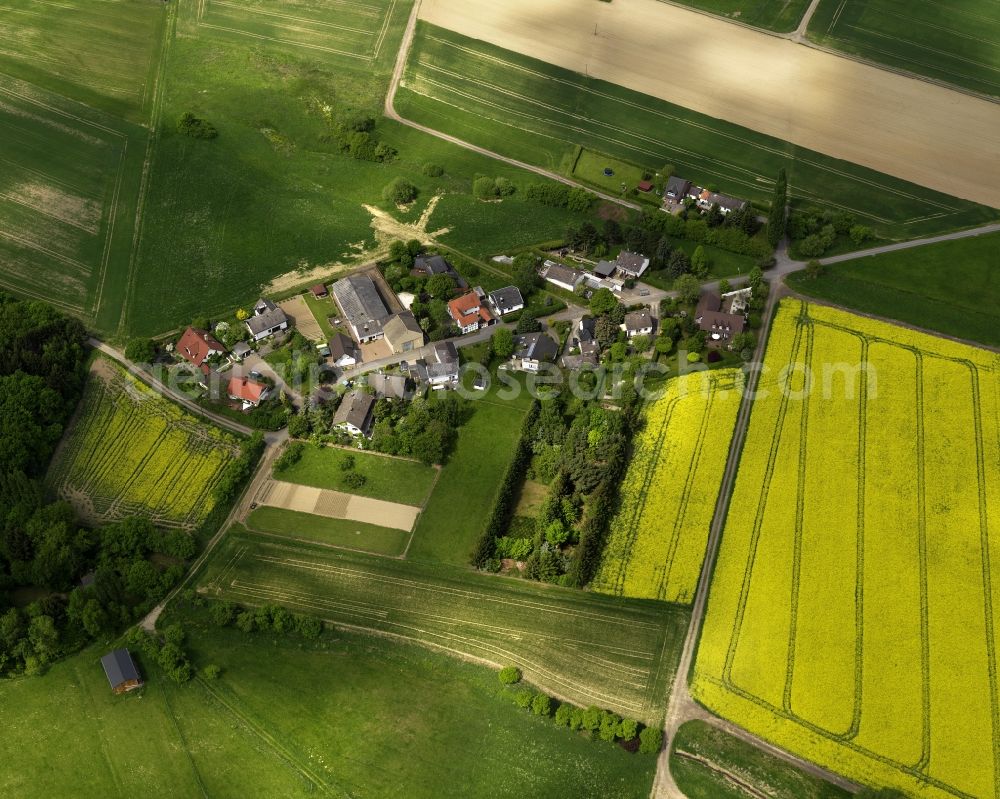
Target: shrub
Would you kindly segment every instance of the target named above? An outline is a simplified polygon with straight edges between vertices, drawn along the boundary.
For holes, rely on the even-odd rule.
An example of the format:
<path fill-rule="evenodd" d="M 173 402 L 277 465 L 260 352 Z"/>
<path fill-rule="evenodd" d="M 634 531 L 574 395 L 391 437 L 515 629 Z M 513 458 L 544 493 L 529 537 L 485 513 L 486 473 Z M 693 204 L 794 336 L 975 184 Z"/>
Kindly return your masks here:
<path fill-rule="evenodd" d="M 563 727 L 570 726 L 571 721 L 575 708 L 567 703 L 561 703 L 556 710 L 554 719 L 556 724 Z"/>
<path fill-rule="evenodd" d="M 496 199 L 499 195 L 496 182 L 493 178 L 483 176 L 476 179 L 473 183 L 473 193 L 476 198 L 482 200 L 489 200 Z"/>
<path fill-rule="evenodd" d="M 212 620 L 217 626 L 224 627 L 230 625 L 236 620 L 237 612 L 237 608 L 233 603 L 226 601 L 220 601 L 213 603 L 210 613 Z"/>
<path fill-rule="evenodd" d="M 659 752 L 662 746 L 663 734 L 661 729 L 654 727 L 645 727 L 639 735 L 640 741 L 639 752 L 646 754 L 655 754 Z"/>
<path fill-rule="evenodd" d="M 221 668 L 215 664 L 211 664 L 204 666 L 201 670 L 201 676 L 207 680 L 217 680 L 221 673 Z"/>
<path fill-rule="evenodd" d="M 416 186 L 401 177 L 397 177 L 384 188 L 382 194 L 384 200 L 391 202 L 397 205 L 405 205 L 415 200 L 418 193 Z"/>
<path fill-rule="evenodd" d="M 244 610 L 239 613 L 236 618 L 236 625 L 239 630 L 245 633 L 249 633 L 254 632 L 257 628 L 257 621 L 254 613 L 250 611 Z"/>
<path fill-rule="evenodd" d="M 422 171 L 425 176 L 432 177 L 438 177 L 444 174 L 444 170 L 442 166 L 429 162 L 423 165 Z"/>
<path fill-rule="evenodd" d="M 570 714 L 568 725 L 571 730 L 576 731 L 582 728 L 583 720 L 585 712 L 582 708 L 574 707 Z"/>
<path fill-rule="evenodd" d="M 547 717 L 551 715 L 551 700 L 549 696 L 543 693 L 538 693 L 532 698 L 531 708 L 534 715 L 543 716 Z"/>
<path fill-rule="evenodd" d="M 500 670 L 498 677 L 501 684 L 506 685 L 510 685 L 518 683 L 522 677 L 521 671 L 516 666 L 507 666 Z"/>
<path fill-rule="evenodd" d="M 517 706 L 523 709 L 528 709 L 532 704 L 534 697 L 531 691 L 523 690 L 518 692 L 514 696 L 514 701 Z"/>
<path fill-rule="evenodd" d="M 138 364 L 149 364 L 154 360 L 156 352 L 154 343 L 151 339 L 139 338 L 130 339 L 124 351 L 127 359 Z"/>
<path fill-rule="evenodd" d="M 341 470 L 345 471 L 349 471 L 354 469 L 356 464 L 356 459 L 353 454 L 349 454 L 344 457 L 340 463 Z"/>
<path fill-rule="evenodd" d="M 294 441 L 288 444 L 282 453 L 276 460 L 273 467 L 273 472 L 277 474 L 287 469 L 296 463 L 301 459 L 305 446 L 304 442 Z"/>
<path fill-rule="evenodd" d="M 603 740 L 609 742 L 613 742 L 617 736 L 621 719 L 615 714 L 604 710 L 601 716 L 599 727 L 599 737 Z"/>
<path fill-rule="evenodd" d="M 366 476 L 356 471 L 348 471 L 343 478 L 343 482 L 346 487 L 356 489 L 363 487 L 366 482 Z"/>
<path fill-rule="evenodd" d="M 623 718 L 619 724 L 617 733 L 618 737 L 627 742 L 636 738 L 638 729 L 638 723 L 635 719 Z"/>
<path fill-rule="evenodd" d="M 217 129 L 210 123 L 203 119 L 197 118 L 192 112 L 185 112 L 178 121 L 177 128 L 180 133 L 199 139 L 213 139 L 217 137 L 218 133 Z"/>
<path fill-rule="evenodd" d="M 581 722 L 581 728 L 587 731 L 593 731 L 597 730 L 601 722 L 603 712 L 599 707 L 591 706 L 583 711 Z"/>
<path fill-rule="evenodd" d="M 308 640 L 315 640 L 320 636 L 323 630 L 323 622 L 318 618 L 314 616 L 304 615 L 297 615 L 295 618 L 295 630 L 299 635 Z"/>

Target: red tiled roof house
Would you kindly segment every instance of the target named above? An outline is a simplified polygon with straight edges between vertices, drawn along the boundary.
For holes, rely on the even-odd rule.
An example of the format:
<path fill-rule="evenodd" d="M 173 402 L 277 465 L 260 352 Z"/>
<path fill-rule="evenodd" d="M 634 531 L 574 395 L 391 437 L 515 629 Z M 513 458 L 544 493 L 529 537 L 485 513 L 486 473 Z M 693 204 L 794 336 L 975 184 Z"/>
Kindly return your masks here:
<path fill-rule="evenodd" d="M 267 399 L 270 389 L 267 385 L 244 377 L 232 377 L 229 382 L 227 392 L 229 399 L 242 402 L 244 410 L 252 407 L 256 407 L 262 402 Z"/>
<path fill-rule="evenodd" d="M 214 338 L 209 332 L 193 328 L 189 326 L 179 340 L 177 346 L 177 351 L 179 355 L 200 369 L 204 374 L 208 374 L 209 367 L 206 361 L 216 355 L 221 355 L 226 352 L 225 347 Z"/>
<path fill-rule="evenodd" d="M 448 304 L 449 314 L 463 334 L 469 333 L 491 324 L 496 320 L 485 306 L 479 293 L 474 290 L 452 300 Z"/>

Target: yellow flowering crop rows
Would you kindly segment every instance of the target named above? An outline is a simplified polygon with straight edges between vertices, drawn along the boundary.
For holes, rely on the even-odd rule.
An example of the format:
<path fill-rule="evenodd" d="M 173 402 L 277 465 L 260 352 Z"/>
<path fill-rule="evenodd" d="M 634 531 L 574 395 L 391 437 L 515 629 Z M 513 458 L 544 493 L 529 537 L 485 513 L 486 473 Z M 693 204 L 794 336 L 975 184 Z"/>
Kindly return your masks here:
<path fill-rule="evenodd" d="M 1000 684 L 997 677 L 997 645 L 1000 641 L 1000 360 L 992 353 L 822 306 L 785 299 L 775 319 L 725 527 L 696 664 L 693 693 L 704 705 L 780 746 L 861 782 L 894 787 L 925 797 L 1000 797 Z"/>
<path fill-rule="evenodd" d="M 705 553 L 706 544 L 741 397 L 742 373 L 737 370 L 693 373 L 671 381 L 664 396 L 647 406 L 644 415 L 645 425 L 634 441 L 634 451 L 623 482 L 621 508 L 611 526 L 611 533 L 593 589 L 604 593 L 685 603 L 692 601 Z"/>
<path fill-rule="evenodd" d="M 193 529 L 207 517 L 215 503 L 212 490 L 224 465 L 239 451 L 237 439 L 203 423 L 154 392 L 113 363 L 103 360 L 98 371 L 90 375 L 76 419 L 66 434 L 47 481 L 59 496 L 71 501 L 90 522 L 110 521 L 130 515 L 145 515 L 161 526 Z"/>

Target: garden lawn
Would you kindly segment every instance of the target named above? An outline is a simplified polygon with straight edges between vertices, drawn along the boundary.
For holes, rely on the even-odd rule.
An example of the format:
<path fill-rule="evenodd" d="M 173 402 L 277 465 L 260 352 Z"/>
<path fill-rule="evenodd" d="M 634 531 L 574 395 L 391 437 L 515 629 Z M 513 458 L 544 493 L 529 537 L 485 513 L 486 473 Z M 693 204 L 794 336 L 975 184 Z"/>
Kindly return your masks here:
<path fill-rule="evenodd" d="M 893 67 L 994 97 L 1000 97 L 1000 18 L 993 0 L 951 0 L 947 4 L 928 0 L 822 0 L 809 25 L 808 36 L 813 41 Z"/>
<path fill-rule="evenodd" d="M 871 226 L 879 236 L 892 239 L 912 238 L 995 220 L 997 212 L 775 139 L 641 94 L 423 23 L 419 24 L 402 86 L 395 99 L 396 109 L 404 117 L 505 155 L 571 176 L 579 146 L 656 173 L 671 164 L 676 173 L 701 185 L 750 200 L 762 208 L 770 203 L 775 179 L 780 168 L 787 169 L 792 207 L 813 206 L 854 213 L 860 223 Z"/>
<path fill-rule="evenodd" d="M 434 485 L 438 473 L 435 468 L 413 460 L 336 447 L 305 446 L 299 461 L 275 476 L 285 481 L 334 490 L 410 505 L 421 506 L 425 503 Z M 366 478 L 365 484 L 358 488 L 345 486 L 343 478 L 346 473 L 343 467 L 346 458 L 353 458 L 354 470 Z"/>
<path fill-rule="evenodd" d="M 316 615 L 326 620 L 439 647 L 453 655 L 481 659 L 495 665 L 514 664 L 544 690 L 583 706 L 594 704 L 655 724 L 661 721 L 689 616 L 688 610 L 659 603 L 633 601 L 453 568 L 369 555 L 231 530 L 196 576 L 197 589 L 207 596 L 248 604 L 277 603 L 295 612 Z"/>
<path fill-rule="evenodd" d="M 680 727 L 673 741 L 670 759 L 670 770 L 678 786 L 689 799 L 746 799 L 748 793 L 726 776 L 730 775 L 775 799 L 850 799 L 852 794 L 792 766 L 787 762 L 733 736 L 704 721 L 688 721 Z"/>
<path fill-rule="evenodd" d="M 694 672 L 692 695 L 708 708 L 785 749 L 865 784 L 889 786 L 930 799 L 996 794 L 995 759 L 998 755 L 995 628 L 998 598 L 991 570 L 1000 536 L 995 520 L 1000 502 L 1000 403 L 998 362 L 994 353 L 833 309 L 786 298 L 773 323 L 715 569 Z"/>
<path fill-rule="evenodd" d="M 251 530 L 321 543 L 333 546 L 367 551 L 376 554 L 399 556 L 405 551 L 410 532 L 346 519 L 335 518 L 279 508 L 261 506 L 252 511 L 247 518 L 245 524 Z"/>
<path fill-rule="evenodd" d="M 516 400 L 504 400 L 495 384 L 482 398 L 471 401 L 472 415 L 459 429 L 457 443 L 443 468 L 437 485 L 418 521 L 408 555 L 409 559 L 435 561 L 464 566 L 470 563 L 473 549 L 486 524 L 506 469 L 512 458 L 521 432 L 521 426 L 531 400 L 524 391 Z"/>
<path fill-rule="evenodd" d="M 861 258 L 826 267 L 823 276 L 810 280 L 803 272 L 790 275 L 785 281 L 796 291 L 864 312 L 890 318 L 949 335 L 1000 347 L 1000 332 L 996 309 L 1000 304 L 1000 232 L 981 236 L 937 243 L 906 250 Z"/>

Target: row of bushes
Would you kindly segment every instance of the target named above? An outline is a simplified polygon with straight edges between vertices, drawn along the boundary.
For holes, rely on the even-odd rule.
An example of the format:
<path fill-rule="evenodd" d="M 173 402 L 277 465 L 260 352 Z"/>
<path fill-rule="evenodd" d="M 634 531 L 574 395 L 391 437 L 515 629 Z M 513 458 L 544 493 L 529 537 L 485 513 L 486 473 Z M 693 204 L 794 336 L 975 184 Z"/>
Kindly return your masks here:
<path fill-rule="evenodd" d="M 532 456 L 530 436 L 541 405 L 536 398 L 523 422 L 520 436 L 515 454 L 507 468 L 497 494 L 491 514 L 474 550 L 472 561 L 477 568 L 483 568 L 494 553 L 496 539 L 504 533 L 507 527 L 519 487 Z"/>
<path fill-rule="evenodd" d="M 228 601 L 219 601 L 212 604 L 210 615 L 213 622 L 220 627 L 234 626 L 244 633 L 261 632 L 274 632 L 280 634 L 296 634 L 308 640 L 314 640 L 319 637 L 323 630 L 323 622 L 315 616 L 295 614 L 278 605 L 265 605 L 255 608 L 246 608 Z"/>
<path fill-rule="evenodd" d="M 627 751 L 648 754 L 657 754 L 662 746 L 662 729 L 642 726 L 636 720 L 623 717 L 593 705 L 585 709 L 565 702 L 560 702 L 541 692 L 534 692 L 528 689 L 521 689 L 512 694 L 515 705 L 536 715 L 553 719 L 558 726 L 567 727 L 571 730 L 586 732 L 591 736 L 610 743 L 618 742 Z M 510 686 L 520 681 L 522 675 L 516 667 L 508 666 L 501 670 L 499 677 L 501 684 Z"/>
<path fill-rule="evenodd" d="M 555 182 L 529 184 L 525 190 L 525 195 L 528 199 L 547 206 L 565 208 L 574 212 L 587 212 L 597 197 L 584 189 Z"/>
<path fill-rule="evenodd" d="M 233 501 L 246 482 L 252 475 L 265 446 L 263 436 L 259 431 L 254 433 L 244 442 L 239 456 L 228 463 L 222 471 L 213 492 L 218 503 L 223 504 Z"/>

